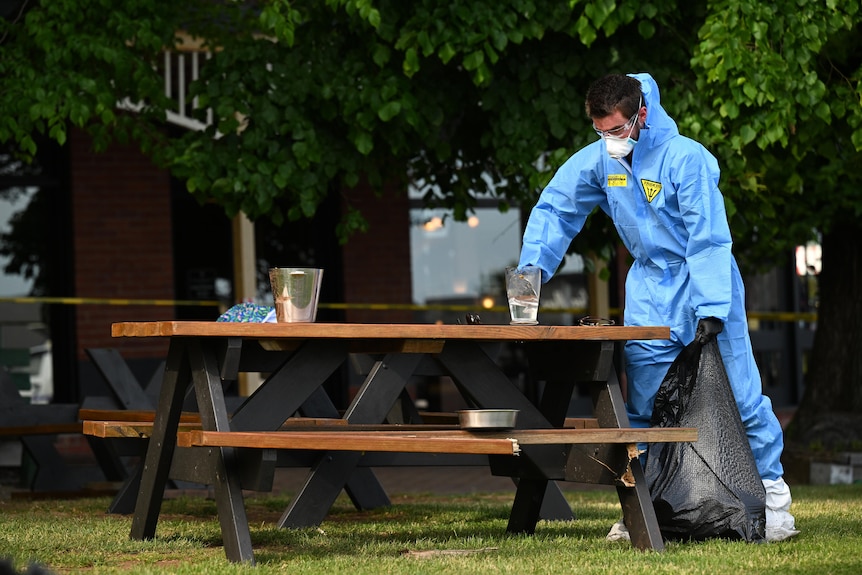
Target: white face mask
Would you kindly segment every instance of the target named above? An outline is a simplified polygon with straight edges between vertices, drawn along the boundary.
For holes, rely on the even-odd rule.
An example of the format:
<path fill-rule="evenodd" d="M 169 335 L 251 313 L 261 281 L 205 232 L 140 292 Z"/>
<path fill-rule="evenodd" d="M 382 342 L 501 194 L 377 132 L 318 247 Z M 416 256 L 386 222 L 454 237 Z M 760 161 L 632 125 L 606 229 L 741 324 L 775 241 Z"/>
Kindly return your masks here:
<path fill-rule="evenodd" d="M 607 151 L 610 157 L 616 159 L 623 158 L 629 155 L 632 151 L 637 141 L 631 138 L 630 136 L 626 138 L 617 138 L 610 136 L 604 137 Z"/>
<path fill-rule="evenodd" d="M 621 137 L 614 136 L 607 132 L 603 132 L 596 129 L 596 131 L 605 141 L 607 152 L 611 158 L 618 159 L 628 156 L 632 151 L 637 141 L 631 138 L 643 101 L 641 96 L 638 107 L 638 111 L 632 116 L 627 124 L 630 124 L 629 132 L 625 137 Z"/>

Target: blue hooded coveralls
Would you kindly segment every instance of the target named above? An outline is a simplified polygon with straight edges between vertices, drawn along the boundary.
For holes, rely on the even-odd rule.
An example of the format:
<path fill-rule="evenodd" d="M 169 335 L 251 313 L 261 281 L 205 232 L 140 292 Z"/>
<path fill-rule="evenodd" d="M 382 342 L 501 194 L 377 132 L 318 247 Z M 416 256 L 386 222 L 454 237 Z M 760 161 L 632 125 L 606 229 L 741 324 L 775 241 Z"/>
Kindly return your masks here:
<path fill-rule="evenodd" d="M 555 273 L 574 236 L 580 232 L 587 217 L 597 205 L 609 215 L 634 261 L 626 279 L 624 323 L 631 326 L 670 325 L 670 340 L 626 342 L 627 407 L 632 427 L 649 427 L 656 392 L 673 361 L 685 345 L 693 341 L 699 318 L 716 317 L 725 323 L 717 341 L 761 478 L 774 480 L 782 478 L 783 433 L 768 397 L 762 395 L 762 384 L 750 342 L 744 305 L 744 285 L 731 249 L 732 242 L 722 194 L 718 188 L 719 170 L 716 159 L 700 144 L 679 134 L 675 121 L 661 108 L 658 86 L 650 74 L 634 74 L 641 84 L 647 112 L 646 123 L 633 150 L 631 167 L 625 160 L 610 159 L 602 139 L 585 146 L 564 163 L 543 191 L 527 222 L 519 264 L 540 266 L 544 283 Z"/>

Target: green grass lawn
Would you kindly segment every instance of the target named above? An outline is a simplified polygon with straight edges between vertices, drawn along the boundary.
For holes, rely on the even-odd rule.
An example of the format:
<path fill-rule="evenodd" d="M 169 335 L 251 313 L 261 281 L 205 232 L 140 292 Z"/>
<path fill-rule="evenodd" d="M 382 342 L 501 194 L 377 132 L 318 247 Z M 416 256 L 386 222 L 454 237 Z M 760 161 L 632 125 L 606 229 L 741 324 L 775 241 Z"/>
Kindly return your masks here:
<path fill-rule="evenodd" d="M 21 572 L 33 561 L 47 566 L 53 573 L 124 574 L 174 573 L 179 574 L 276 573 L 305 574 L 469 574 L 480 573 L 523 574 L 689 574 L 730 575 L 771 573 L 780 574 L 862 574 L 862 484 L 843 486 L 795 486 L 793 511 L 802 533 L 794 540 L 772 544 L 754 544 L 717 540 L 700 543 L 668 543 L 665 552 L 640 552 L 623 542 L 608 543 L 603 536 L 621 514 L 614 491 L 565 491 L 578 520 L 571 522 L 539 522 L 535 536 L 505 535 L 511 496 L 503 494 L 467 495 L 419 495 L 392 496 L 393 507 L 360 513 L 342 496 L 320 528 L 285 531 L 274 526 L 290 499 L 286 496 L 262 496 L 246 500 L 257 566 L 229 564 L 224 555 L 214 502 L 197 497 L 166 500 L 154 541 L 129 540 L 131 517 L 105 514 L 108 498 L 28 501 L 22 500 L 0 501 L 0 557 L 12 561 Z"/>

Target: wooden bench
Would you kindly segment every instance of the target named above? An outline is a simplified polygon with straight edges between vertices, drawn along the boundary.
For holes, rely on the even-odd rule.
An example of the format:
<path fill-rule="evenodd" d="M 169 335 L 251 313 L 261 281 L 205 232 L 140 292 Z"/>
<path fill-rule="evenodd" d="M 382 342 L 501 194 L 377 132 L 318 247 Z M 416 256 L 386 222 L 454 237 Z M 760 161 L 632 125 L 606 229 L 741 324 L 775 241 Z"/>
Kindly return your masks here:
<path fill-rule="evenodd" d="M 100 466 L 108 481 L 120 483 L 121 487 L 108 507 L 108 513 L 127 514 L 133 512 L 139 487 L 144 455 L 145 455 L 155 416 L 155 411 L 146 409 L 108 409 L 83 407 L 78 410 L 81 432 L 86 436 Z M 184 412 L 182 416 L 182 424 L 193 423 L 199 425 L 200 419 L 198 414 Z"/>
<path fill-rule="evenodd" d="M 155 412 L 146 410 L 119 410 L 79 409 L 79 419 L 83 422 L 77 424 L 78 430 L 85 435 L 101 438 L 128 438 L 147 439 L 151 436 Z M 430 423 L 422 424 L 381 424 L 377 425 L 353 424 L 348 427 L 353 431 L 442 431 L 459 429 L 457 414 L 449 413 L 436 412 L 420 414 Z M 284 422 L 281 430 L 301 431 L 303 427 L 310 427 L 316 432 L 334 427 L 340 430 L 347 430 L 348 422 L 342 419 L 298 417 L 293 417 Z M 565 429 L 598 429 L 597 419 L 592 418 L 566 418 Z M 184 412 L 180 418 L 180 431 L 188 431 L 200 429 L 200 417 L 198 413 Z M 295 449 L 314 449 L 312 448 L 291 448 Z"/>
<path fill-rule="evenodd" d="M 81 425 L 83 434 L 104 439 L 119 438 L 148 439 L 152 433 L 155 412 L 148 411 L 103 410 L 81 409 L 79 413 L 82 421 Z M 347 425 L 346 421 L 338 419 L 304 418 L 293 418 L 285 422 L 284 428 L 305 428 L 319 426 L 330 426 L 341 427 Z M 200 417 L 197 413 L 183 412 L 180 417 L 179 431 L 187 431 L 201 428 Z"/>
<path fill-rule="evenodd" d="M 283 450 L 296 450 L 309 449 L 339 451 L 467 454 L 519 456 L 522 446 L 543 446 L 566 445 L 569 461 L 580 461 L 585 456 L 607 472 L 607 481 L 619 487 L 636 487 L 636 481 L 630 464 L 640 456 L 639 443 L 694 442 L 699 438 L 696 428 L 599 428 L 595 419 L 566 420 L 573 427 L 544 429 L 516 429 L 501 431 L 478 431 L 459 429 L 412 430 L 399 428 L 392 430 L 375 426 L 353 425 L 327 429 L 278 431 L 274 432 L 223 432 L 191 430 L 178 433 L 178 447 L 228 447 Z M 571 473 L 567 471 L 564 479 L 577 482 L 592 478 L 583 472 L 583 464 L 579 463 Z M 616 458 L 607 451 L 614 445 L 625 445 L 624 455 Z"/>
<path fill-rule="evenodd" d="M 0 440 L 5 441 L 19 442 L 21 446 L 20 486 L 43 495 L 50 493 L 65 496 L 74 492 L 84 491 L 98 477 L 90 477 L 83 467 L 69 465 L 62 453 L 57 447 L 58 436 L 80 434 L 82 430 L 82 423 L 73 419 L 75 410 L 70 406 L 43 404 L 33 405 L 25 404 L 20 406 L 16 405 L 8 405 L 0 407 Z M 43 418 L 48 421 L 39 422 Z"/>
<path fill-rule="evenodd" d="M 56 423 L 25 425 L 18 425 L 4 426 L 0 427 L 0 438 L 18 438 L 26 436 L 73 434 L 81 434 L 83 426 L 81 422 L 70 422 L 68 423 Z"/>
<path fill-rule="evenodd" d="M 363 426 L 349 425 L 339 429 L 261 432 L 226 432 L 195 430 L 178 431 L 177 445 L 181 447 L 220 447 L 362 451 L 437 453 L 464 453 L 508 455 L 519 455 L 521 445 L 616 443 L 629 444 L 660 442 L 688 442 L 697 440 L 697 430 L 693 428 L 647 428 L 515 429 L 504 431 L 385 429 L 380 426 Z"/>
<path fill-rule="evenodd" d="M 277 453 L 308 453 L 325 450 L 363 452 L 365 456 L 379 454 L 377 461 L 385 455 L 432 457 L 441 454 L 460 457 L 519 456 L 523 445 L 601 445 L 626 444 L 627 457 L 609 465 L 619 484 L 631 487 L 634 483 L 628 463 L 639 455 L 637 443 L 697 441 L 697 430 L 689 428 L 599 428 L 597 420 L 592 418 L 567 418 L 563 429 L 516 429 L 504 431 L 476 431 L 460 429 L 457 414 L 447 413 L 422 414 L 433 424 L 349 424 L 345 419 L 331 418 L 291 417 L 283 423 L 278 431 L 203 431 L 198 413 L 182 412 L 177 433 L 177 446 L 181 448 L 202 447 L 228 447 L 249 449 L 248 453 L 258 452 L 263 457 L 273 458 Z M 154 411 L 105 410 L 82 410 L 83 433 L 96 438 L 127 440 L 148 440 L 153 431 Z M 271 489 L 271 482 L 266 479 L 249 481 L 247 488 L 265 491 Z"/>
<path fill-rule="evenodd" d="M 99 409 L 81 408 L 78 412 L 78 417 L 82 422 L 93 421 L 133 422 L 152 425 L 155 418 L 155 410 L 133 410 Z M 184 423 L 200 422 L 200 418 L 197 413 L 189 412 L 183 412 L 180 420 Z"/>
<path fill-rule="evenodd" d="M 23 397 L 5 369 L 0 368 L 0 437 L 20 441 L 26 454 L 35 466 L 30 476 L 22 476 L 22 483 L 32 491 L 69 492 L 82 489 L 92 478 L 84 477 L 84 473 L 68 465 L 60 452 L 56 449 L 56 435 L 80 434 L 83 426 L 77 418 L 78 404 L 32 404 Z"/>
<path fill-rule="evenodd" d="M 693 428 L 598 428 L 593 419 L 569 419 L 564 429 L 515 429 L 503 431 L 477 431 L 460 429 L 457 425 L 435 424 L 402 425 L 396 424 L 348 424 L 345 420 L 316 418 L 291 418 L 277 431 L 205 431 L 200 428 L 200 419 L 196 414 L 184 413 L 181 417 L 176 443 L 180 447 L 226 447 L 287 450 L 323 450 L 418 453 L 442 453 L 519 456 L 521 445 L 578 444 L 629 444 L 663 442 L 688 442 L 697 440 L 697 430 Z M 145 413 L 142 418 L 113 421 L 109 419 L 83 420 L 83 433 L 103 438 L 149 438 L 153 425 L 152 417 Z M 109 412 L 100 414 L 109 417 L 114 414 Z M 636 448 L 631 456 L 636 456 Z"/>

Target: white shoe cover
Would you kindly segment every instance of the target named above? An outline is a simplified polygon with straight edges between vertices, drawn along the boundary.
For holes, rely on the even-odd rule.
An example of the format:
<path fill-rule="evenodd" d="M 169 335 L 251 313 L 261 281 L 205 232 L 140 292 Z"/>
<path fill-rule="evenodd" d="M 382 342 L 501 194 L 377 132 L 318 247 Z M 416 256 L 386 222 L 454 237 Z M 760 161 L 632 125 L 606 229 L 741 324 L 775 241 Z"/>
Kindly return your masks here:
<path fill-rule="evenodd" d="M 775 480 L 762 480 L 766 493 L 766 540 L 771 543 L 786 540 L 800 533 L 795 527 L 795 520 L 789 511 L 792 499 L 789 487 L 782 478 Z"/>
<path fill-rule="evenodd" d="M 630 535 L 626 525 L 625 524 L 623 518 L 613 525 L 606 537 L 606 541 L 630 541 Z"/>
<path fill-rule="evenodd" d="M 771 542 L 778 542 L 794 537 L 801 532 L 795 528 L 795 519 L 789 511 L 792 499 L 789 487 L 781 477 L 777 480 L 762 480 L 766 493 L 766 541 Z M 630 541 L 630 535 L 624 520 L 620 519 L 611 528 L 606 537 L 607 541 Z"/>

